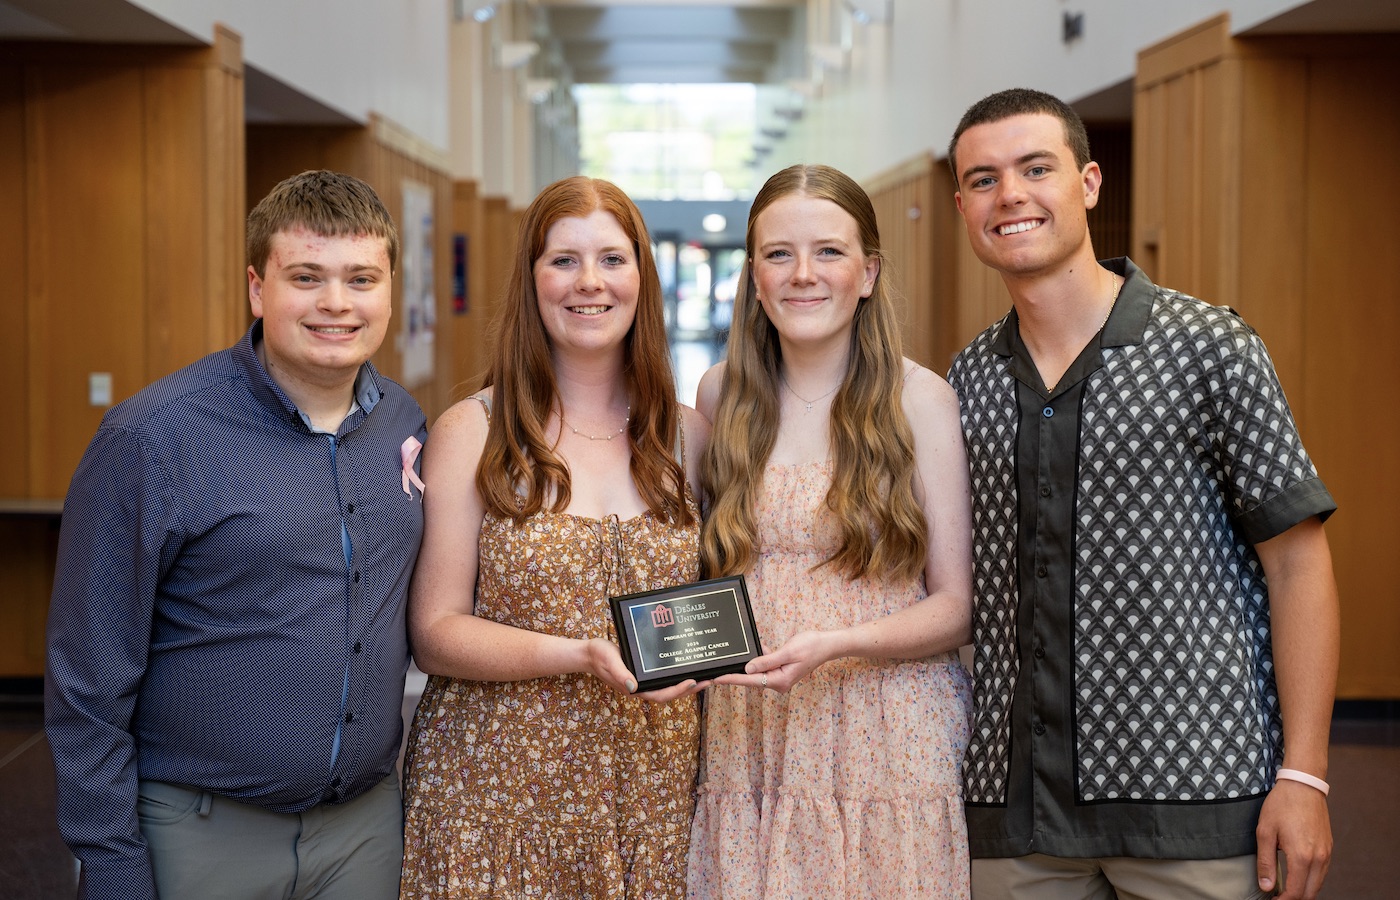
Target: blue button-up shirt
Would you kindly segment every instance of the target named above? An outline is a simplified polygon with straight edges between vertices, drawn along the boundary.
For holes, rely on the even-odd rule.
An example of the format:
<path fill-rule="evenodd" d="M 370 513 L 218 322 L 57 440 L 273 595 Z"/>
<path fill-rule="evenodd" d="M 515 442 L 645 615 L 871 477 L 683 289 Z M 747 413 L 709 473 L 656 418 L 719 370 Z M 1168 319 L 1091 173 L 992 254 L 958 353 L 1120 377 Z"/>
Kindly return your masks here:
<path fill-rule="evenodd" d="M 384 779 L 395 765 L 400 744 L 402 695 L 408 659 L 404 602 L 422 531 L 421 493 L 405 480 L 400 445 L 426 436 L 424 414 L 407 392 L 365 364 L 356 383 L 356 405 L 333 436 L 314 432 L 261 366 L 254 349 L 262 334 L 258 321 L 240 343 L 158 381 L 108 412 L 74 475 L 65 504 L 48 630 L 47 727 L 59 783 L 59 829 L 83 864 L 88 897 L 153 896 L 148 858 L 135 813 L 138 779 L 184 784 L 284 813 L 351 799 Z"/>

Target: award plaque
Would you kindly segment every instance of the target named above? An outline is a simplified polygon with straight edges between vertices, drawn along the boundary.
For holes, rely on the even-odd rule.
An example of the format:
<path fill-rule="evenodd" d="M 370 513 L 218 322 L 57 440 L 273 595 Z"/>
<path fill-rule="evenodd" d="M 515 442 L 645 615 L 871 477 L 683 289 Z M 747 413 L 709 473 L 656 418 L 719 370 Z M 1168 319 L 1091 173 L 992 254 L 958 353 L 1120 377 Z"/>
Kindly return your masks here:
<path fill-rule="evenodd" d="M 639 692 L 671 686 L 687 679 L 706 680 L 726 673 L 743 672 L 746 662 L 763 654 L 742 576 L 731 576 L 611 598 L 611 608 L 623 660 L 636 677 Z"/>

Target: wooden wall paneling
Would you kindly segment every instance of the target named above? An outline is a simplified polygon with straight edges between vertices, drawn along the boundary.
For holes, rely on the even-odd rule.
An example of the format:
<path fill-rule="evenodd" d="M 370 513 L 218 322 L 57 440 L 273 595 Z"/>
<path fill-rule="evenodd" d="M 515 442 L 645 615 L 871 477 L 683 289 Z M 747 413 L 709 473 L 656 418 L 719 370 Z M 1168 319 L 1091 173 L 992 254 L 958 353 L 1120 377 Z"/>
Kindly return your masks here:
<path fill-rule="evenodd" d="M 908 356 L 921 364 L 931 367 L 937 364 L 936 347 L 944 337 L 939 319 L 942 305 L 949 301 L 935 290 L 933 273 L 933 253 L 930 208 L 932 200 L 932 168 L 934 161 L 930 158 L 930 170 L 907 184 L 899 213 L 904 219 L 906 266 L 909 270 L 907 306 L 913 339 L 910 344 Z"/>
<path fill-rule="evenodd" d="M 990 325 L 1001 319 L 1011 309 L 1012 303 L 1010 295 L 998 273 L 984 264 L 973 252 L 964 228 L 957 246 L 958 344 L 959 350 Z"/>
<path fill-rule="evenodd" d="M 1400 287 L 1386 274 L 1400 263 L 1400 251 L 1371 215 L 1358 212 L 1357 193 L 1337 186 L 1360 173 L 1364 206 L 1385 209 L 1400 201 L 1400 177 L 1389 159 L 1400 140 L 1400 81 L 1391 62 L 1400 52 L 1396 36 L 1300 36 L 1225 41 L 1221 52 L 1176 53 L 1175 68 L 1141 54 L 1135 104 L 1136 240 L 1139 252 L 1157 250 L 1156 281 L 1241 310 L 1268 343 L 1306 443 L 1341 510 L 1327 525 L 1343 607 L 1343 640 L 1338 695 L 1347 699 L 1400 697 L 1400 666 L 1391 650 L 1400 640 L 1400 588 L 1374 561 L 1392 556 L 1396 538 L 1393 510 L 1400 502 L 1400 471 L 1388 462 L 1400 437 L 1400 425 L 1375 412 L 1369 396 L 1400 378 L 1400 357 L 1393 350 L 1400 325 Z M 1211 43 L 1196 33 L 1197 50 Z"/>
<path fill-rule="evenodd" d="M 105 409 L 89 404 L 89 373 L 111 373 L 114 400 L 129 396 L 146 383 L 145 256 L 145 204 L 142 75 L 138 68 L 74 65 L 31 67 L 26 78 L 26 109 L 29 117 L 26 137 L 30 328 L 30 442 L 33 496 L 60 498 Z"/>
<path fill-rule="evenodd" d="M 1240 166 L 1231 200 L 1238 214 L 1235 226 L 1239 279 L 1233 296 L 1223 295 L 1210 301 L 1237 308 L 1264 339 L 1299 420 L 1308 418 L 1303 388 L 1304 297 L 1308 255 L 1306 245 L 1308 226 L 1305 214 L 1307 174 L 1307 120 L 1308 64 L 1302 57 L 1239 61 L 1237 83 L 1247 101 L 1240 104 Z"/>
<path fill-rule="evenodd" d="M 430 423 L 453 403 L 453 391 L 458 381 L 455 362 L 459 354 L 456 331 L 453 327 L 453 200 L 454 192 L 452 178 L 444 171 L 433 171 L 433 182 L 435 201 L 435 285 L 437 316 L 436 327 L 436 354 L 433 408 L 428 414 Z"/>
<path fill-rule="evenodd" d="M 243 114 L 240 40 L 222 27 L 210 49 L 165 53 L 142 64 L 143 83 L 146 211 L 146 303 L 147 339 L 146 382 L 150 382 L 238 339 L 248 318 L 240 313 L 243 279 L 241 271 L 243 203 L 242 176 Z"/>
<path fill-rule="evenodd" d="M 407 383 L 403 373 L 402 335 L 407 316 L 404 295 L 405 280 L 403 267 L 405 244 L 405 234 L 403 210 L 403 179 L 412 169 L 375 140 L 372 129 L 365 132 L 370 164 L 365 172 L 356 174 L 371 184 L 399 227 L 401 246 L 398 270 L 393 275 L 393 314 L 385 340 L 374 357 L 374 363 L 380 371 L 402 384 L 428 412 L 430 401 L 428 385 Z"/>
<path fill-rule="evenodd" d="M 1150 278 L 1161 283 L 1164 250 L 1163 243 L 1167 238 L 1164 232 L 1165 184 L 1165 126 L 1166 90 L 1159 84 L 1136 87 L 1134 101 L 1133 138 L 1133 200 L 1132 257 Z"/>
<path fill-rule="evenodd" d="M 1096 254 L 1100 259 L 1131 255 L 1130 237 L 1133 182 L 1131 125 L 1125 123 L 1086 123 L 1093 159 L 1099 163 L 1103 178 L 1098 205 L 1088 211 L 1088 223 Z"/>
<path fill-rule="evenodd" d="M 1197 261 L 1195 288 L 1186 290 L 1214 304 L 1233 306 L 1238 302 L 1241 209 L 1240 194 L 1243 170 L 1241 151 L 1243 125 L 1240 62 L 1228 57 L 1195 71 L 1197 98 L 1196 170 L 1197 174 L 1194 218 L 1202 224 L 1197 230 L 1198 240 L 1194 248 Z"/>
<path fill-rule="evenodd" d="M 247 300 L 245 225 L 248 208 L 246 198 L 246 149 L 244 83 L 241 36 L 218 24 L 204 75 L 206 98 L 206 140 L 208 149 L 204 179 L 210 207 L 207 223 L 208 268 L 205 276 L 207 301 L 206 346 L 213 349 L 232 345 L 246 330 L 252 319 Z"/>
<path fill-rule="evenodd" d="M 241 172 L 241 138 L 230 145 L 214 137 L 242 123 L 241 49 L 234 35 L 221 33 L 213 50 L 48 43 L 6 45 L 7 62 L 0 70 L 3 183 L 16 179 L 1 219 L 3 253 L 19 255 L 8 268 L 21 286 L 13 320 L 19 326 L 2 340 L 23 342 L 17 353 L 5 352 L 7 373 L 22 386 L 22 461 L 5 454 L 0 523 L 5 549 L 0 562 L 7 589 L 0 659 L 3 674 L 37 675 L 42 673 L 43 629 L 56 549 L 56 514 L 72 473 L 107 407 L 89 402 L 90 374 L 107 372 L 112 378 L 112 402 L 119 402 L 159 376 L 212 350 L 209 308 L 228 304 L 229 273 L 211 282 L 214 256 L 230 254 L 229 230 L 242 215 L 241 179 L 236 204 L 230 204 L 222 185 L 210 185 L 207 164 Z M 20 365 L 18 378 L 7 367 Z"/>
<path fill-rule="evenodd" d="M 1309 60 L 1306 100 L 1306 208 L 1294 227 L 1305 235 L 1302 377 L 1300 428 L 1323 478 L 1340 506 L 1327 525 L 1343 609 L 1339 696 L 1355 698 L 1400 698 L 1400 665 L 1394 649 L 1400 642 L 1400 586 L 1386 563 L 1394 557 L 1397 544 L 1396 508 L 1400 506 L 1400 468 L 1395 465 L 1400 422 L 1375 401 L 1400 381 L 1400 284 L 1391 274 L 1400 268 L 1400 248 L 1372 211 L 1400 205 L 1400 172 L 1394 164 L 1394 148 L 1400 145 L 1400 80 L 1393 63 L 1400 45 L 1393 42 L 1389 48 L 1364 58 L 1333 56 Z"/>
<path fill-rule="evenodd" d="M 893 296 L 902 331 L 905 356 L 923 364 L 930 364 L 937 338 L 936 311 L 939 300 L 933 293 L 931 281 L 931 234 L 927 218 L 930 202 L 930 174 L 936 163 L 931 155 L 924 153 L 871 180 L 865 187 L 876 213 L 884 262 L 881 276 Z"/>
<path fill-rule="evenodd" d="M 927 219 L 930 173 L 926 172 L 902 184 L 896 196 L 897 204 L 891 215 L 900 225 L 903 276 L 898 286 L 903 297 L 904 316 L 907 323 L 906 356 L 928 367 L 934 364 L 934 347 L 940 335 L 937 320 L 938 305 L 942 299 L 934 293 L 931 275 L 931 243 L 929 223 Z"/>
<path fill-rule="evenodd" d="M 1223 58 L 1229 50 L 1230 38 L 1230 19 L 1228 13 L 1221 13 L 1139 51 L 1135 82 L 1138 89 L 1149 88 L 1162 81 L 1178 77 L 1182 72 L 1206 66 Z"/>
<path fill-rule="evenodd" d="M 484 197 L 483 216 L 484 237 L 483 246 L 485 316 L 488 323 L 494 323 L 497 309 L 504 299 L 510 278 L 510 269 L 514 251 L 519 217 L 511 212 L 508 198 L 497 196 Z"/>
<path fill-rule="evenodd" d="M 26 238 L 27 224 L 26 184 L 27 180 L 23 67 L 15 62 L 0 62 L 0 197 L 8 198 L 0 204 L 0 271 L 5 272 L 11 286 L 4 301 L 6 328 L 0 328 L 0 382 L 12 387 L 0 393 L 0 421 L 20 426 L 21 433 L 26 431 L 30 415 L 29 366 L 29 310 L 26 295 L 29 281 Z M 30 443 L 24 440 L 0 441 L 0 497 L 28 497 L 30 493 Z"/>
<path fill-rule="evenodd" d="M 328 169 L 347 173 L 366 180 L 370 179 L 371 137 L 363 126 L 318 126 L 251 124 L 245 130 L 246 207 L 250 210 L 280 181 L 307 170 Z"/>
<path fill-rule="evenodd" d="M 903 280 L 895 276 L 896 261 L 900 256 L 899 237 L 890 223 L 896 202 L 890 195 L 892 190 L 877 191 L 871 188 L 866 188 L 874 210 L 881 239 L 881 249 L 882 261 L 880 276 L 888 291 L 898 281 Z M 907 348 L 909 337 L 907 333 L 908 321 L 907 301 L 896 291 L 897 300 L 896 309 L 900 317 L 901 327 L 907 332 L 902 336 Z"/>
<path fill-rule="evenodd" d="M 145 201 L 145 289 L 143 299 L 148 342 L 142 385 L 174 371 L 208 352 L 209 325 L 206 282 L 191 275 L 208 272 L 211 264 L 205 226 L 209 199 L 204 189 L 208 152 L 204 73 L 196 67 L 155 66 L 143 69 Z"/>
<path fill-rule="evenodd" d="M 43 675 L 45 656 L 45 626 L 57 548 L 58 520 L 49 516 L 11 515 L 0 514 L 0 568 L 4 581 L 4 593 L 0 600 L 0 677 L 36 677 Z"/>
<path fill-rule="evenodd" d="M 956 186 L 945 160 L 939 159 L 929 175 L 924 217 L 927 222 L 930 266 L 929 287 L 935 302 L 934 324 L 937 332 L 931 351 L 930 367 L 941 375 L 946 374 L 956 354 L 971 340 L 971 336 L 962 336 L 959 327 L 958 266 L 958 243 L 966 244 L 967 240 L 954 199 Z"/>
<path fill-rule="evenodd" d="M 1194 71 L 1165 83 L 1168 146 L 1162 160 L 1165 182 L 1172 187 L 1165 193 L 1162 214 L 1164 231 L 1174 236 L 1170 247 L 1161 248 L 1159 262 L 1161 283 L 1198 295 L 1202 293 L 1199 280 L 1199 246 L 1203 236 L 1199 215 L 1200 185 L 1200 126 L 1199 79 Z"/>
<path fill-rule="evenodd" d="M 395 278 L 395 317 L 390 326 L 389 338 L 376 356 L 376 365 L 407 387 L 423 407 L 430 421 L 444 410 L 453 374 L 449 365 L 453 336 L 450 329 L 450 288 L 451 182 L 446 173 L 447 161 L 436 156 L 432 150 L 382 118 L 372 117 L 370 133 L 371 166 L 367 178 L 399 224 L 402 238 L 405 227 L 403 200 L 405 181 L 412 181 L 427 188 L 433 197 L 432 236 L 433 344 L 434 363 L 432 377 L 420 383 L 408 384 L 404 378 L 402 337 L 407 319 L 407 305 L 404 299 L 405 279 Z"/>
<path fill-rule="evenodd" d="M 454 346 L 452 362 L 452 387 L 448 398 L 449 404 L 465 398 L 478 386 L 485 369 L 487 358 L 488 301 L 485 295 L 486 287 L 483 226 L 484 210 L 475 181 L 456 181 L 453 186 L 453 231 L 464 237 L 466 244 L 466 314 L 451 316 Z"/>

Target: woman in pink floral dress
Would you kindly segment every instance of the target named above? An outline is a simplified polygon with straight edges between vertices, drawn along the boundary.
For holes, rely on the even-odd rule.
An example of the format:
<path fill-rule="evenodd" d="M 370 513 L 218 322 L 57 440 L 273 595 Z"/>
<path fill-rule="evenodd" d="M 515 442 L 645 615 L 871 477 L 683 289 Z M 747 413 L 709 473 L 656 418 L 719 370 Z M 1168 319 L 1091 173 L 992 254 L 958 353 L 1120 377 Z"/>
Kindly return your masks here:
<path fill-rule="evenodd" d="M 698 714 L 694 680 L 640 697 L 615 644 L 607 597 L 691 581 L 698 575 L 697 465 L 709 428 L 696 412 L 678 404 L 668 355 L 660 288 L 647 233 L 635 204 L 608 182 L 574 177 L 547 187 L 524 214 L 509 293 L 498 317 L 487 389 L 447 410 L 434 426 L 424 452 L 425 535 L 410 595 L 410 627 L 415 660 L 431 676 L 412 725 L 405 775 L 405 851 L 401 895 L 406 898 L 584 898 L 676 900 L 683 896 L 698 747 Z"/>
<path fill-rule="evenodd" d="M 742 674 L 723 676 L 707 691 L 700 785 L 690 853 L 690 898 L 965 898 L 968 894 L 968 859 L 959 773 L 969 728 L 969 680 L 954 651 L 970 638 L 971 534 L 968 479 L 956 395 L 939 376 L 903 358 L 892 302 L 883 279 L 875 214 L 865 193 L 844 174 L 823 166 L 795 166 L 772 177 L 752 203 L 747 232 L 747 257 L 727 359 L 702 378 L 698 406 L 715 428 L 701 474 L 713 500 L 701 539 L 706 575 L 745 572 L 765 653 Z"/>

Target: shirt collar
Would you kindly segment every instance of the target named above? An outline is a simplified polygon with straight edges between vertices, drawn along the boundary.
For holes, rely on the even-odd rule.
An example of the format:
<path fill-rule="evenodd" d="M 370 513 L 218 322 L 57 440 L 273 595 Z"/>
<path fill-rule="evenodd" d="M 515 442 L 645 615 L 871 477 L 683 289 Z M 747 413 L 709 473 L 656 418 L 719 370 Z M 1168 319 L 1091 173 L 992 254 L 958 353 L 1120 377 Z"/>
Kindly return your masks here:
<path fill-rule="evenodd" d="M 1100 261 L 1102 265 L 1110 271 L 1123 277 L 1124 281 L 1114 308 L 1110 313 L 1104 328 L 1101 340 L 1101 347 L 1133 346 L 1142 343 L 1156 294 L 1156 286 L 1127 256 Z"/>
<path fill-rule="evenodd" d="M 309 423 L 301 412 L 267 373 L 258 357 L 255 349 L 257 342 L 263 339 L 263 323 L 260 318 L 255 320 L 238 344 L 233 347 L 233 355 L 244 371 L 251 393 L 264 405 L 275 413 L 302 423 L 310 430 Z M 368 360 L 361 367 L 357 375 L 351 407 L 345 421 L 349 422 L 358 410 L 369 415 L 384 394 L 377 371 Z"/>
<path fill-rule="evenodd" d="M 1124 283 L 1105 324 L 1100 342 L 1101 347 L 1131 346 L 1141 343 L 1150 316 L 1155 295 L 1155 285 L 1127 256 L 1099 261 L 1104 268 L 1124 278 Z M 1019 339 L 1019 320 L 1014 306 L 997 326 L 998 330 L 990 346 L 991 352 L 1002 357 L 1011 357 L 1013 353 L 1013 334 Z"/>

